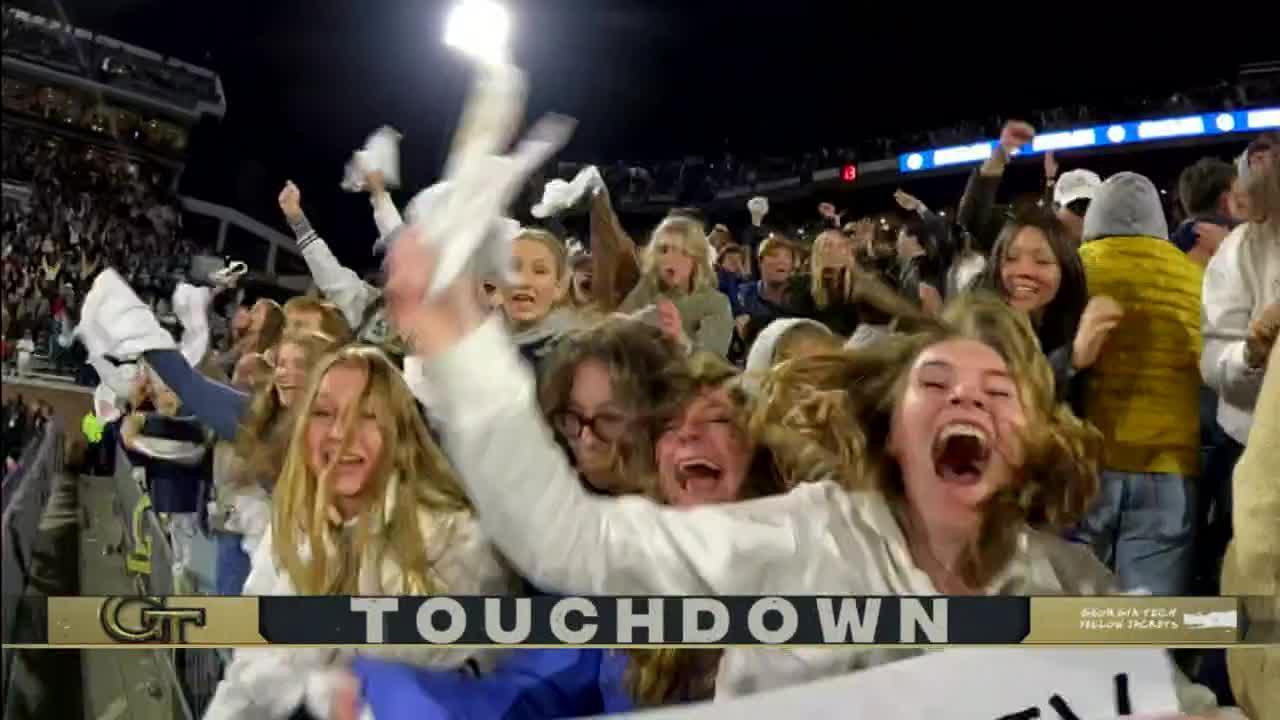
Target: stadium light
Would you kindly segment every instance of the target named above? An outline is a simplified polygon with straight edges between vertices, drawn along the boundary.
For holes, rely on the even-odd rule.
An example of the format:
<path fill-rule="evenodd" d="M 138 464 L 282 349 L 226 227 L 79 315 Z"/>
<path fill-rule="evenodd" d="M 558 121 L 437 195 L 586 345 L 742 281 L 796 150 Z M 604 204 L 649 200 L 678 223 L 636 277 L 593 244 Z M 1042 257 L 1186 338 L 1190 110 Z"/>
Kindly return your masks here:
<path fill-rule="evenodd" d="M 489 63 L 501 63 L 507 59 L 510 28 L 511 23 L 509 14 L 504 6 L 492 0 L 462 0 L 451 11 L 446 23 L 444 43 L 479 61 Z"/>

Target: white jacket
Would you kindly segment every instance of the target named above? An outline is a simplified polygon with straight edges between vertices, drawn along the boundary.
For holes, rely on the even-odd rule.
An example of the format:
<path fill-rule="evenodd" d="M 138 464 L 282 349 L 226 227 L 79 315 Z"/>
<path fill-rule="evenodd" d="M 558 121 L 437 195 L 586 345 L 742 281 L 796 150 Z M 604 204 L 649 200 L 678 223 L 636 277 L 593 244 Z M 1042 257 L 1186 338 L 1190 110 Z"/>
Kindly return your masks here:
<path fill-rule="evenodd" d="M 363 280 L 360 276 L 340 263 L 322 238 L 305 222 L 303 231 L 298 240 L 300 250 L 316 285 L 327 300 L 335 304 L 343 314 L 354 332 L 360 334 L 366 321 L 366 312 L 381 296 L 381 291 Z M 371 197 L 375 222 L 381 236 L 385 238 L 402 224 L 402 218 L 387 194 Z M 381 342 L 384 338 L 375 336 L 379 333 L 385 334 L 384 322 L 379 318 L 371 318 L 369 323 L 380 326 L 369 330 L 374 336 L 360 338 L 373 342 Z"/>
<path fill-rule="evenodd" d="M 1280 301 L 1280 230 L 1275 223 L 1264 225 L 1250 223 L 1239 226 L 1231 232 L 1207 266 L 1202 286 L 1202 323 L 1203 347 L 1200 366 L 1204 382 L 1219 394 L 1218 422 L 1231 437 L 1241 444 L 1246 444 L 1263 378 L 1263 369 L 1249 369 L 1245 362 L 1245 341 L 1250 324 L 1269 305 Z"/>
<path fill-rule="evenodd" d="M 642 497 L 605 498 L 587 493 L 557 446 L 537 407 L 533 379 L 497 321 L 491 320 L 445 353 L 424 360 L 447 450 L 474 501 L 484 531 L 523 575 L 541 588 L 569 594 L 656 595 L 768 595 L 772 594 L 935 595 L 940 593 L 912 560 L 903 535 L 884 498 L 876 493 L 849 493 L 832 482 L 802 485 L 785 495 L 726 505 L 679 509 L 662 506 Z M 718 699 L 799 683 L 899 659 L 920 651 L 844 647 L 804 649 L 728 649 L 722 660 L 717 681 Z M 1021 531 L 1014 560 L 985 590 L 989 594 L 1103 594 L 1115 588 L 1114 578 L 1085 547 L 1028 528 Z"/>
<path fill-rule="evenodd" d="M 331 669 L 344 663 L 355 651 L 423 667 L 454 668 L 474 660 L 478 670 L 491 669 L 501 651 L 462 647 L 386 645 L 352 649 L 272 647 L 236 650 L 204 716 L 205 720 L 276 720 L 289 717 L 304 702 L 315 717 L 327 718 L 336 686 Z M 424 542 L 429 548 L 438 536 L 447 533 L 451 544 L 432 566 L 432 575 L 450 594 L 503 595 L 516 593 L 521 585 L 481 533 L 469 512 L 437 516 L 424 511 L 418 516 L 424 530 Z M 243 592 L 245 596 L 296 595 L 291 579 L 274 561 L 272 533 L 269 528 L 257 548 Z M 403 585 L 403 573 L 393 560 L 387 557 L 379 569 L 371 561 L 362 566 L 358 589 L 362 595 L 401 595 L 410 593 Z M 304 542 L 301 552 L 304 559 L 309 552 Z"/>

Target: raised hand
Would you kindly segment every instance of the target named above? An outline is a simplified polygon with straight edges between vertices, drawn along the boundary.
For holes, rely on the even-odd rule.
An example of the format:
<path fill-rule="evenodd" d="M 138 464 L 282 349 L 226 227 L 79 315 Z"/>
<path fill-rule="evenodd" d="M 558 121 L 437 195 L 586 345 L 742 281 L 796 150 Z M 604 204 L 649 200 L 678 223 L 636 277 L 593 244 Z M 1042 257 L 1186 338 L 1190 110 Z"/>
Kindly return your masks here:
<path fill-rule="evenodd" d="M 1091 298 L 1082 316 L 1072 347 L 1072 363 L 1076 369 L 1085 369 L 1091 367 L 1096 361 L 1110 333 L 1124 317 L 1123 307 L 1112 298 L 1102 295 Z"/>
<path fill-rule="evenodd" d="M 278 197 L 278 205 L 288 221 L 293 221 L 303 216 L 300 203 L 301 199 L 301 194 L 299 188 L 291 181 L 287 181 L 284 187 L 281 191 Z"/>
<path fill-rule="evenodd" d="M 1253 368 L 1264 368 L 1280 334 L 1280 302 L 1275 302 L 1268 306 L 1257 319 L 1251 322 L 1245 346 L 1245 358 L 1248 365 Z"/>
<path fill-rule="evenodd" d="M 1046 179 L 1052 180 L 1056 178 L 1059 170 L 1059 166 L 1052 151 L 1047 151 L 1044 156 L 1044 172 Z"/>
<path fill-rule="evenodd" d="M 1032 142 L 1035 136 L 1035 129 L 1027 123 L 1015 120 L 1009 120 L 1002 130 L 999 141 L 1000 146 L 1009 154 Z"/>
<path fill-rule="evenodd" d="M 673 302 L 666 298 L 662 298 L 657 301 L 658 321 L 659 327 L 670 337 L 678 343 L 684 343 L 687 339 L 684 333 L 680 312 Z"/>
<path fill-rule="evenodd" d="M 923 202 L 914 196 L 900 189 L 894 192 L 894 198 L 898 205 L 909 212 L 922 212 L 927 209 Z"/>

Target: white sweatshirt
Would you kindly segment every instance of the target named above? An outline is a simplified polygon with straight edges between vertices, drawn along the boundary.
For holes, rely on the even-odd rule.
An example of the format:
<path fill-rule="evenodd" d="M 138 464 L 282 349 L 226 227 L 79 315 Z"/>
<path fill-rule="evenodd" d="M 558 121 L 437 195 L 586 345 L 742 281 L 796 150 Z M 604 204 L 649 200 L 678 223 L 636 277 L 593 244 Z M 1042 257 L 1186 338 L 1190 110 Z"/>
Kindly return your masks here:
<path fill-rule="evenodd" d="M 559 449 L 536 404 L 534 380 L 497 321 L 491 320 L 446 352 L 423 360 L 442 430 L 444 445 L 475 504 L 482 527 L 515 568 L 538 587 L 569 594 L 664 595 L 769 595 L 774 594 L 939 595 L 928 576 L 913 563 L 904 537 L 885 500 L 878 493 L 849 493 L 832 482 L 801 485 L 785 495 L 732 504 L 683 509 L 661 506 L 643 497 L 605 498 L 587 493 Z M 717 677 L 717 698 L 732 697 L 799 683 L 900 659 L 920 651 L 846 647 L 810 649 L 728 649 Z M 1084 547 L 1024 527 L 1013 562 L 984 590 L 988 594 L 1103 594 L 1115 588 L 1115 579 Z M 1200 687 L 1188 707 L 1208 703 Z"/>
<path fill-rule="evenodd" d="M 501 651 L 465 648 L 384 645 L 354 649 L 272 647 L 236 650 L 203 719 L 208 720 L 277 720 L 289 717 L 303 703 L 322 718 L 327 716 L 336 687 L 331 669 L 345 663 L 354 651 L 425 667 L 452 669 L 474 660 L 481 670 L 491 669 Z M 446 532 L 450 538 L 448 550 L 439 556 L 432 568 L 432 575 L 450 594 L 503 595 L 517 592 L 521 584 L 487 542 L 469 512 L 438 516 L 423 511 L 419 518 L 428 547 Z M 247 596 L 296 595 L 288 575 L 274 563 L 272 533 L 269 528 L 258 546 L 242 593 Z M 370 560 L 361 570 L 358 589 L 362 595 L 392 595 L 409 594 L 403 583 L 403 572 L 389 557 L 379 569 Z M 305 559 L 309 551 L 304 543 L 301 553 Z M 377 557 L 376 549 L 367 556 Z"/>
<path fill-rule="evenodd" d="M 1247 441 L 1263 377 L 1263 369 L 1250 369 L 1245 362 L 1245 342 L 1250 324 L 1270 305 L 1280 301 L 1280 224 L 1261 225 L 1249 223 L 1239 226 L 1229 234 L 1207 266 L 1202 287 L 1202 334 L 1204 343 L 1200 363 L 1201 373 L 1206 384 L 1219 394 L 1218 422 L 1231 437 L 1243 445 Z"/>

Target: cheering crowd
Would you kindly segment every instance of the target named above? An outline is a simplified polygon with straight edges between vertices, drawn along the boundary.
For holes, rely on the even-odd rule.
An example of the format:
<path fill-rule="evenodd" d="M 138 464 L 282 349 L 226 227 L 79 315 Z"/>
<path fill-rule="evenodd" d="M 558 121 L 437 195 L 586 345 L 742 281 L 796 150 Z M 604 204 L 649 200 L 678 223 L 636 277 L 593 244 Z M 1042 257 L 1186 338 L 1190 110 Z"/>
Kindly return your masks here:
<path fill-rule="evenodd" d="M 164 172 L 113 155 L 97 146 L 7 126 L 4 135 L 4 178 L 28 184 L 31 191 L 25 199 L 6 199 L 3 210 L 3 356 L 6 365 L 22 366 L 20 354 L 38 352 L 47 356 L 57 371 L 74 371 L 84 363 L 69 338 L 78 316 L 78 307 L 93 278 L 104 266 L 118 268 L 160 314 L 166 314 L 176 281 L 184 277 L 195 244 L 180 236 L 180 216 L 170 197 Z"/>
<path fill-rule="evenodd" d="M 305 214 L 302 190 L 289 182 L 278 197 L 319 293 L 233 308 L 230 345 L 210 347 L 209 306 L 226 288 L 179 284 L 169 305 L 183 326 L 178 339 L 160 324 L 132 252 L 106 258 L 81 305 L 77 335 L 103 379 L 97 412 L 112 424 L 169 527 L 180 577 L 191 536 L 208 531 L 216 541 L 219 594 L 728 594 L 1277 594 L 1275 454 L 1280 441 L 1280 137 L 1259 135 L 1233 163 L 1209 158 L 1185 169 L 1178 184 L 1179 222 L 1171 228 L 1156 187 L 1140 173 L 1061 172 L 1050 154 L 1039 200 L 1006 208 L 996 198 L 1008 162 L 1035 134 L 1029 124 L 1008 122 L 993 155 L 972 173 L 950 220 L 902 190 L 893 199 L 908 221 L 850 220 L 828 203 L 818 209 L 824 228 L 809 245 L 770 225 L 767 198 L 751 199 L 742 227 L 711 223 L 697 208 L 675 208 L 638 242 L 614 211 L 609 188 L 594 167 L 549 184 L 530 227 L 502 219 L 483 229 L 508 254 L 469 265 L 442 288 L 431 284 L 450 259 L 426 238 L 426 220 L 445 206 L 429 189 L 400 214 L 381 170 L 365 168 L 357 184 L 368 193 L 385 265 L 380 285 L 341 265 Z M 746 694 L 880 665 L 921 651 L 858 648 L 602 651 L 386 646 L 351 649 L 237 649 L 205 718 L 573 717 Z M 1195 661 L 1176 680 L 1184 713 L 1269 719 L 1280 706 L 1274 651 L 1231 650 L 1229 684 Z M 587 233 L 573 240 L 555 232 L 578 214 Z M 69 202 L 47 222 L 65 222 L 82 207 Z"/>

